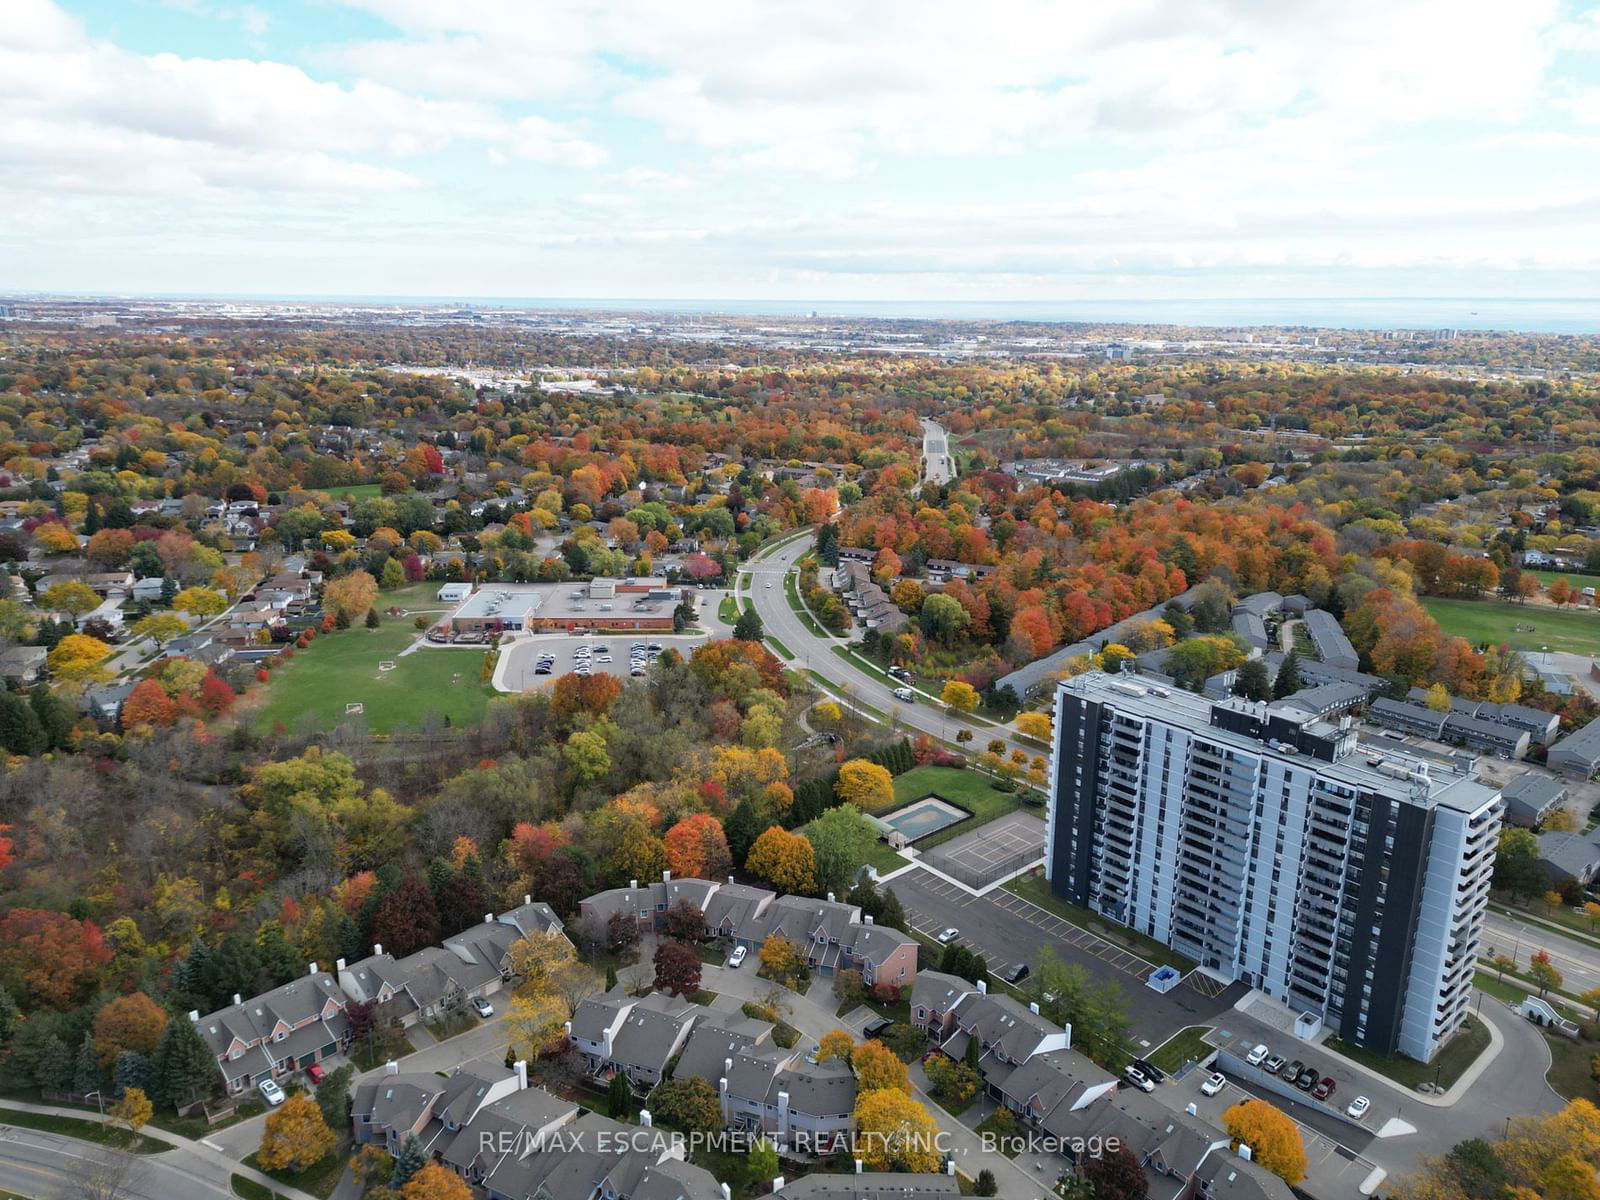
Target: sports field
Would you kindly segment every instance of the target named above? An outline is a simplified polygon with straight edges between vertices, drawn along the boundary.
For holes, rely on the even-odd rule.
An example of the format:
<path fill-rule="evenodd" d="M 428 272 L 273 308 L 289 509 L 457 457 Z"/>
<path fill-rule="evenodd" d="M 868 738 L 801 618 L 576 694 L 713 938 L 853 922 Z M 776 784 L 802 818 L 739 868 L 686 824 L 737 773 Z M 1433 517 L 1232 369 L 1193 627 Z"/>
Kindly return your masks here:
<path fill-rule="evenodd" d="M 360 703 L 368 730 L 385 734 L 400 726 L 418 727 L 430 711 L 447 717 L 456 725 L 476 723 L 482 716 L 492 691 L 480 681 L 483 650 L 424 648 L 403 658 L 398 654 L 419 636 L 406 619 L 393 619 L 374 632 L 359 626 L 319 637 L 307 649 L 295 652 L 295 659 L 272 670 L 267 699 L 255 716 L 257 727 L 269 731 L 278 721 L 292 731 L 303 720 L 327 730 L 346 718 L 347 704 Z M 393 669 L 380 669 L 384 662 L 393 662 Z"/>
<path fill-rule="evenodd" d="M 1548 606 L 1525 605 L 1489 600 L 1470 600 L 1424 597 L 1420 601 L 1446 633 L 1463 637 L 1475 645 L 1483 642 L 1504 643 L 1523 651 L 1551 650 L 1600 656 L 1600 613 L 1584 610 L 1557 610 Z"/>

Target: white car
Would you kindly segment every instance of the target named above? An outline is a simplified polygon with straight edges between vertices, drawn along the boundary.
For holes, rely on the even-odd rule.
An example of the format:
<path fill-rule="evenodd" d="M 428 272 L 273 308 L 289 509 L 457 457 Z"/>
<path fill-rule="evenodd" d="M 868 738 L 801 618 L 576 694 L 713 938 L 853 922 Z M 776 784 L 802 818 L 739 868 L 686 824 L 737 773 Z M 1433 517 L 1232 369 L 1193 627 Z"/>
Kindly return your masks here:
<path fill-rule="evenodd" d="M 596 660 L 600 663 L 610 663 L 614 660 L 610 654 L 601 654 L 596 657 Z"/>
<path fill-rule="evenodd" d="M 1135 1067 L 1130 1065 L 1123 1073 L 1127 1082 L 1145 1092 L 1153 1092 L 1155 1084 Z"/>
<path fill-rule="evenodd" d="M 937 941 L 942 944 L 948 944 L 953 941 L 959 934 L 959 930 L 954 927 L 950 927 L 941 931 L 937 936 Z"/>
<path fill-rule="evenodd" d="M 260 1093 L 265 1102 L 271 1107 L 281 1106 L 285 1101 L 286 1097 L 284 1092 L 275 1081 L 269 1078 L 261 1080 L 257 1085 Z"/>
<path fill-rule="evenodd" d="M 1365 1096 L 1356 1096 L 1347 1108 L 1347 1115 L 1356 1119 L 1362 1118 L 1370 1108 L 1370 1100 Z"/>
<path fill-rule="evenodd" d="M 737 946 L 728 959 L 728 967 L 736 969 L 741 966 L 746 957 L 747 951 L 745 946 Z"/>
<path fill-rule="evenodd" d="M 900 701 L 909 703 L 914 701 L 915 697 L 912 689 L 905 687 L 893 689 L 893 695 Z"/>
<path fill-rule="evenodd" d="M 1249 1065 L 1254 1066 L 1260 1066 L 1268 1056 L 1270 1052 L 1268 1048 L 1265 1044 L 1258 1044 L 1249 1053 L 1246 1060 Z"/>
<path fill-rule="evenodd" d="M 477 1015 L 482 1018 L 487 1018 L 494 1015 L 494 1009 L 490 1001 L 484 997 L 474 997 L 471 1002 L 472 1008 Z"/>
<path fill-rule="evenodd" d="M 1203 1082 L 1200 1088 L 1201 1094 L 1208 1097 L 1217 1095 L 1226 1085 L 1226 1078 L 1221 1073 L 1213 1073 Z"/>
<path fill-rule="evenodd" d="M 771 581 L 767 581 L 764 585 L 766 589 L 771 589 L 772 585 Z"/>

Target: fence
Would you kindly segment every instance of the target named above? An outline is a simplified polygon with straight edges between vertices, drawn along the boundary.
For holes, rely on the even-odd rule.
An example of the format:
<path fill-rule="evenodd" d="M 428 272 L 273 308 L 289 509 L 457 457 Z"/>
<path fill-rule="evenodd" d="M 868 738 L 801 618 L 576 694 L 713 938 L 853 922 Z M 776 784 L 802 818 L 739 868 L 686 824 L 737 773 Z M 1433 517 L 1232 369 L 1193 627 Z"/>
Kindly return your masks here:
<path fill-rule="evenodd" d="M 1043 855 L 1043 847 L 1025 847 L 1008 854 L 998 861 L 975 867 L 963 859 L 932 850 L 919 855 L 921 861 L 973 888 L 981 888 L 1014 875 L 1040 860 Z"/>

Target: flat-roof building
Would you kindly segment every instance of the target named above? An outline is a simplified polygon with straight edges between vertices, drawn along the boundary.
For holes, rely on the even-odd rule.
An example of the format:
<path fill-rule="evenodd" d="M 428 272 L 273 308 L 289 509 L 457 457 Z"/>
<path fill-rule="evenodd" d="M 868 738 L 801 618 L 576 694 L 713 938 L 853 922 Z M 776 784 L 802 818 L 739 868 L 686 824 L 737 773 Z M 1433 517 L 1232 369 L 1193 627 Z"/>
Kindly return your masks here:
<path fill-rule="evenodd" d="M 597 579 L 586 582 L 558 584 L 488 584 L 468 596 L 448 619 L 455 633 L 488 633 L 545 630 L 646 630 L 669 631 L 673 628 L 673 612 L 682 600 L 682 592 L 659 579 Z"/>
<path fill-rule="evenodd" d="M 1349 717 L 1332 724 L 1290 704 L 1219 700 L 1092 671 L 1057 686 L 1046 874 L 1055 894 L 1168 945 L 1227 978 L 1242 980 L 1303 1013 L 1313 1013 L 1347 1041 L 1386 1054 L 1398 1051 L 1426 1062 L 1459 1028 L 1467 1013 L 1502 815 L 1500 794 L 1464 771 L 1387 746 L 1364 745 Z"/>

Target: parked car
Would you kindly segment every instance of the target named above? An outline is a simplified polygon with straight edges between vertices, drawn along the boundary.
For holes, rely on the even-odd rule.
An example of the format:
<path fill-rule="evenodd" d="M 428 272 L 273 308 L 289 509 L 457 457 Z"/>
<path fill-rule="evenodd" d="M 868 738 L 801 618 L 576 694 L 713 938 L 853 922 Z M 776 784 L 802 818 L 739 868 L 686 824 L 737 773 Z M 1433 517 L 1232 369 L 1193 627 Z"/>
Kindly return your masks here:
<path fill-rule="evenodd" d="M 1311 1093 L 1314 1099 L 1325 1101 L 1330 1098 L 1336 1089 L 1336 1082 L 1330 1077 L 1324 1076 L 1312 1089 Z"/>
<path fill-rule="evenodd" d="M 487 1018 L 494 1015 L 494 1008 L 490 1001 L 484 997 L 474 997 L 471 1002 L 474 1012 L 481 1018 Z"/>
<path fill-rule="evenodd" d="M 1123 1072 L 1124 1079 L 1133 1086 L 1147 1093 L 1154 1091 L 1155 1084 L 1143 1074 L 1137 1067 L 1130 1065 Z"/>
<path fill-rule="evenodd" d="M 1295 1086 L 1303 1091 L 1310 1091 L 1318 1081 L 1319 1076 L 1315 1068 L 1309 1066 L 1304 1068 L 1294 1081 Z"/>
<path fill-rule="evenodd" d="M 1249 1052 L 1246 1058 L 1247 1063 L 1252 1066 L 1260 1066 L 1268 1056 L 1270 1052 L 1268 1048 L 1265 1044 L 1258 1044 Z"/>
<path fill-rule="evenodd" d="M 1026 963 L 1017 963 L 1007 968 L 1002 974 L 1002 978 L 1007 982 L 1014 985 L 1027 978 L 1031 970 Z"/>
<path fill-rule="evenodd" d="M 1226 1079 L 1221 1073 L 1212 1073 L 1202 1084 L 1200 1090 L 1203 1095 L 1209 1097 L 1217 1095 L 1226 1085 Z"/>
<path fill-rule="evenodd" d="M 276 1082 L 271 1079 L 263 1079 L 258 1084 L 258 1089 L 264 1101 L 271 1107 L 277 1107 L 284 1103 L 286 1095 Z"/>
<path fill-rule="evenodd" d="M 735 948 L 728 960 L 728 967 L 736 969 L 741 966 L 747 955 L 747 948 L 741 945 Z"/>
<path fill-rule="evenodd" d="M 948 927 L 939 933 L 936 940 L 941 944 L 948 944 L 956 939 L 959 935 L 959 930 L 955 927 Z"/>
<path fill-rule="evenodd" d="M 879 1038 L 895 1023 L 888 1017 L 878 1017 L 867 1023 L 863 1030 L 863 1037 L 869 1039 Z"/>
<path fill-rule="evenodd" d="M 1347 1115 L 1356 1119 L 1362 1118 L 1367 1112 L 1370 1107 L 1370 1101 L 1365 1095 L 1355 1097 L 1347 1108 Z"/>
<path fill-rule="evenodd" d="M 914 692 L 909 687 L 901 687 L 893 690 L 893 695 L 900 701 L 909 703 L 914 701 L 915 697 Z"/>
<path fill-rule="evenodd" d="M 1132 1065 L 1153 1082 L 1159 1084 L 1165 1081 L 1165 1073 L 1144 1058 L 1133 1058 Z"/>
<path fill-rule="evenodd" d="M 1279 1074 L 1285 1065 L 1285 1060 L 1281 1055 L 1273 1054 L 1267 1058 L 1262 1065 L 1264 1070 L 1268 1073 L 1274 1075 Z"/>
<path fill-rule="evenodd" d="M 1302 1060 L 1294 1060 L 1279 1072 L 1282 1078 L 1292 1083 L 1298 1077 L 1305 1065 Z"/>
<path fill-rule="evenodd" d="M 304 1068 L 304 1073 L 308 1081 L 313 1084 L 320 1084 L 326 1075 L 325 1069 L 318 1063 L 314 1063 Z"/>

